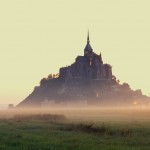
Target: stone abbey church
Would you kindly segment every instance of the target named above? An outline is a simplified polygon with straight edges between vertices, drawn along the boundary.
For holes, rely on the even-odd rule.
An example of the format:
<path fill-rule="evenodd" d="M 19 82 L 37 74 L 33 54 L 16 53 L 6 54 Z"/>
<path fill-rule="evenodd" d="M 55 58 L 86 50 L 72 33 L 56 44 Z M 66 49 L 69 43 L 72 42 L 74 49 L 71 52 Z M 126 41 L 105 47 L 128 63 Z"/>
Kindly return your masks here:
<path fill-rule="evenodd" d="M 150 98 L 142 94 L 141 90 L 137 90 L 135 91 L 130 88 L 129 84 L 125 83 L 121 84 L 119 82 L 116 78 L 112 73 L 112 69 L 111 65 L 103 63 L 102 56 L 94 53 L 92 48 L 90 44 L 89 33 L 88 33 L 86 45 L 84 51 L 84 56 L 77 56 L 77 57 L 74 63 L 67 67 L 59 68 L 59 74 L 55 75 L 50 74 L 47 78 L 43 78 L 40 82 L 40 85 L 35 87 L 32 93 L 28 96 L 20 103 L 16 107 L 26 107 L 61 106 L 68 106 L 72 105 L 76 106 L 89 105 L 89 106 L 94 105 L 98 106 L 109 105 L 125 105 L 123 104 L 131 105 L 145 103 L 147 103 Z"/>
<path fill-rule="evenodd" d="M 78 79 L 86 79 L 103 80 L 111 80 L 112 78 L 112 69 L 110 65 L 108 64 L 103 64 L 103 62 L 101 54 L 99 55 L 93 52 L 93 50 L 90 44 L 89 34 L 88 32 L 87 42 L 86 46 L 84 50 L 84 56 L 78 56 L 76 59 L 75 63 L 68 67 L 61 68 L 59 74 L 60 78 L 65 79 L 63 80 Z"/>

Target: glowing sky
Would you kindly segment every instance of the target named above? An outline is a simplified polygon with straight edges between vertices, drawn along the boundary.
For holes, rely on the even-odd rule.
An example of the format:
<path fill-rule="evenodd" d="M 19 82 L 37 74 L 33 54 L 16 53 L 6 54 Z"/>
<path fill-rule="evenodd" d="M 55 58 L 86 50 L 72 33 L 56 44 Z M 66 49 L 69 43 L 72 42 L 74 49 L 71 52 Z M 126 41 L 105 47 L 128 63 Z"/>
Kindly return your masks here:
<path fill-rule="evenodd" d="M 32 92 L 34 86 L 38 85 L 41 79 L 51 73 L 57 73 L 59 68 L 73 63 L 77 55 L 83 55 L 83 50 L 86 43 L 87 30 L 90 29 L 90 34 L 91 46 L 96 53 L 102 53 L 104 63 L 110 63 L 113 67 L 113 73 L 120 81 L 129 83 L 133 89 L 137 89 L 141 88 L 144 94 L 150 95 L 150 65 L 149 61 L 150 55 L 150 8 L 149 10 L 150 0 L 6 0 L 0 2 L 0 104 L 8 103 L 12 103 L 16 104 L 21 101 Z"/>

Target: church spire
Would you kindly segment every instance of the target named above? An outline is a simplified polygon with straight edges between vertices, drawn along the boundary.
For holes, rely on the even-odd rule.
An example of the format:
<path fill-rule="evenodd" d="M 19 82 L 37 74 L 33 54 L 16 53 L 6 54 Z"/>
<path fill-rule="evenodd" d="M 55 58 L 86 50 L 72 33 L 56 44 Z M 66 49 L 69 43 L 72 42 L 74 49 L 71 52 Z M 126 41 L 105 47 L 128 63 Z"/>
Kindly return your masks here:
<path fill-rule="evenodd" d="M 89 29 L 88 31 L 87 39 L 87 43 L 90 43 L 89 33 Z"/>
<path fill-rule="evenodd" d="M 84 50 L 84 55 L 86 55 L 92 52 L 93 52 L 93 50 L 90 44 L 89 31 L 88 29 L 87 39 L 87 43 L 86 46 Z"/>

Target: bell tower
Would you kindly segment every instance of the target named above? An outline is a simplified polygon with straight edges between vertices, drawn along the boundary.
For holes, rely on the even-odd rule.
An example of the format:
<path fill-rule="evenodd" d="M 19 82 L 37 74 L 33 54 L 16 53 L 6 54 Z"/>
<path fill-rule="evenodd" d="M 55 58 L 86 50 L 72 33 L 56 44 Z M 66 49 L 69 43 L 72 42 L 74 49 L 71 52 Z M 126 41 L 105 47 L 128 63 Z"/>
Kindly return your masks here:
<path fill-rule="evenodd" d="M 86 46 L 84 50 L 84 55 L 90 54 L 94 51 L 93 50 L 90 44 L 89 32 L 88 30 L 87 38 L 87 42 Z"/>

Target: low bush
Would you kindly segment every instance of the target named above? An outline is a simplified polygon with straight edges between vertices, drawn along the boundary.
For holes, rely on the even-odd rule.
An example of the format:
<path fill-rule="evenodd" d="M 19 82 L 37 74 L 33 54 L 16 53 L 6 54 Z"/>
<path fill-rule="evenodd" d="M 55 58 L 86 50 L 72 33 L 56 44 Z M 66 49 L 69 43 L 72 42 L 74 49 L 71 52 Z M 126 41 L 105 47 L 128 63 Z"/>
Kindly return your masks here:
<path fill-rule="evenodd" d="M 62 121 L 66 119 L 67 118 L 63 115 L 53 114 L 36 114 L 34 115 L 15 115 L 13 118 L 14 120 L 19 121 L 29 121 L 34 120 L 49 121 Z"/>

